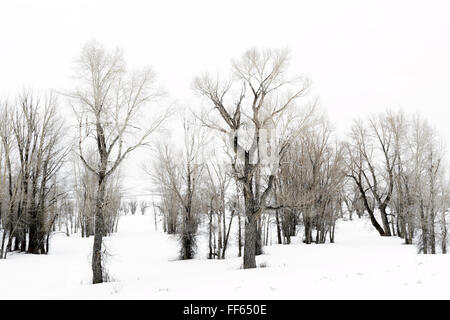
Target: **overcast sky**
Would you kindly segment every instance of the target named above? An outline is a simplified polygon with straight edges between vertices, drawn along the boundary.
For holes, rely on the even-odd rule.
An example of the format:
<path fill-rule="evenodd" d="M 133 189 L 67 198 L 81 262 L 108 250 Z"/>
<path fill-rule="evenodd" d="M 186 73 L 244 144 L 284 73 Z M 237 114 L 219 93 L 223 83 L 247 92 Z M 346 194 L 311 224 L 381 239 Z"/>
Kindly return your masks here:
<path fill-rule="evenodd" d="M 129 66 L 150 65 L 156 71 L 160 83 L 168 93 L 168 99 L 194 108 L 199 102 L 190 89 L 193 77 L 207 70 L 214 72 L 228 69 L 231 59 L 238 57 L 249 47 L 289 47 L 292 52 L 291 72 L 307 75 L 313 80 L 314 91 L 319 94 L 322 107 L 326 109 L 337 130 L 345 132 L 354 118 L 389 108 L 402 108 L 406 111 L 422 113 L 450 142 L 450 1 L 357 0 L 271 1 L 169 1 L 79 1 L 1 1 L 0 6 L 0 95 L 13 95 L 22 87 L 63 89 L 70 86 L 70 76 L 73 72 L 73 61 L 77 56 L 83 43 L 94 38 L 110 47 L 118 46 L 123 47 Z"/>

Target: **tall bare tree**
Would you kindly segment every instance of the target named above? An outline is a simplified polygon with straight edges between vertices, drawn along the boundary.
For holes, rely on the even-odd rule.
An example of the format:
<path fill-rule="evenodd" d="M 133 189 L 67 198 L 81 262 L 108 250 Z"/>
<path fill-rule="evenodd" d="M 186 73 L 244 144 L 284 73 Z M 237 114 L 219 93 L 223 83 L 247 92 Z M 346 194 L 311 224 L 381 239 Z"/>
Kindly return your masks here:
<path fill-rule="evenodd" d="M 0 116 L 0 135 L 2 148 L 3 168 L 2 181 L 1 185 L 7 189 L 3 190 L 2 205 L 3 203 L 2 213 L 2 223 L 3 231 L 0 255 L 0 259 L 5 258 L 6 256 L 6 249 L 7 241 L 12 235 L 14 226 L 13 223 L 13 217 L 17 193 L 18 187 L 17 189 L 18 181 L 13 178 L 12 163 L 12 152 L 14 147 L 13 140 L 11 108 L 6 101 L 1 103 Z"/>
<path fill-rule="evenodd" d="M 305 95 L 309 86 L 309 81 L 301 78 L 288 78 L 286 74 L 289 58 L 289 53 L 285 50 L 278 51 L 270 50 L 259 51 L 255 49 L 246 51 L 240 60 L 234 61 L 232 69 L 233 79 L 228 81 L 222 81 L 207 75 L 195 78 L 194 85 L 195 90 L 209 101 L 214 109 L 219 114 L 219 119 L 213 117 L 210 112 L 199 116 L 206 126 L 229 136 L 233 152 L 232 166 L 235 177 L 242 186 L 245 208 L 245 221 L 244 268 L 256 268 L 255 254 L 262 252 L 258 245 L 260 236 L 259 220 L 262 213 L 266 208 L 266 202 L 272 189 L 277 170 L 278 161 L 283 155 L 289 143 L 291 137 L 298 134 L 298 130 L 292 130 L 292 126 L 287 126 L 282 129 L 284 119 L 288 116 L 292 116 L 290 123 L 295 123 L 295 128 L 302 128 L 311 113 L 295 118 L 293 111 L 297 100 Z M 265 171 L 263 165 L 268 154 L 270 159 Z M 237 96 L 233 96 L 233 90 L 237 90 Z"/>
<path fill-rule="evenodd" d="M 93 283 L 99 283 L 104 282 L 102 260 L 102 240 L 105 233 L 105 225 L 103 216 L 105 205 L 106 182 L 127 156 L 137 148 L 148 144 L 150 135 L 159 127 L 166 117 L 166 113 L 149 123 L 143 124 L 141 120 L 143 113 L 150 102 L 160 94 L 155 88 L 155 75 L 150 69 L 144 69 L 131 73 L 126 70 L 124 58 L 122 53 L 118 48 L 114 51 L 107 51 L 98 42 L 91 42 L 83 46 L 80 57 L 77 62 L 78 68 L 79 87 L 69 95 L 72 99 L 74 113 L 78 121 L 78 148 L 79 156 L 85 166 L 96 176 L 97 180 L 95 215 L 95 231 L 92 260 Z M 88 161 L 85 156 L 84 148 L 96 145 L 98 156 L 95 163 Z"/>
<path fill-rule="evenodd" d="M 395 143 L 395 126 L 396 122 L 392 113 L 389 112 L 369 118 L 366 122 L 357 120 L 352 128 L 351 137 L 351 141 L 348 145 L 348 154 L 350 155 L 348 164 L 349 176 L 358 187 L 366 209 L 369 214 L 372 223 L 381 236 L 391 236 L 392 232 L 388 217 L 390 213 L 388 213 L 394 191 L 395 177 L 394 172 L 398 158 L 398 144 Z M 371 197 L 380 213 L 381 221 L 381 226 L 374 215 L 375 207 L 371 205 Z"/>

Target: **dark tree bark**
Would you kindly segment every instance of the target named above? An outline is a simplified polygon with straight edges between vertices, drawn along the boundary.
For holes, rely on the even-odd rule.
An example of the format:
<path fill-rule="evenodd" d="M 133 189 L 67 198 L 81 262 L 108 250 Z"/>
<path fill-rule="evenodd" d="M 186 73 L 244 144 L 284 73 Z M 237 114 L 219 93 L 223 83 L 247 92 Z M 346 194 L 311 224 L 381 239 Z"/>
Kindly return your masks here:
<path fill-rule="evenodd" d="M 238 257 L 241 257 L 242 255 L 242 232 L 241 219 L 241 215 L 239 211 L 238 213 Z"/>
<path fill-rule="evenodd" d="M 278 244 L 282 244 L 281 230 L 280 226 L 279 211 L 278 209 L 276 210 L 275 211 L 276 222 L 277 234 L 277 238 Z"/>
<path fill-rule="evenodd" d="M 213 213 L 212 208 L 210 208 L 209 213 L 209 222 L 208 226 L 209 236 L 208 234 L 209 250 L 208 259 L 213 259 L 213 253 L 212 236 L 213 231 L 212 228 L 213 221 L 212 223 Z"/>
<path fill-rule="evenodd" d="M 232 224 L 232 223 L 235 213 L 234 209 L 231 213 L 231 216 L 229 221 L 228 228 L 226 232 L 226 235 L 224 240 L 224 244 L 222 252 L 222 259 L 225 259 L 225 255 L 228 243 L 230 232 Z"/>
<path fill-rule="evenodd" d="M 244 253 L 244 258 L 243 265 L 244 269 L 256 268 L 256 247 L 257 227 L 256 225 L 257 223 L 255 215 L 251 215 L 247 217 L 245 224 L 245 230 Z"/>
<path fill-rule="evenodd" d="M 98 186 L 96 199 L 95 216 L 95 226 L 94 239 L 92 259 L 93 283 L 101 283 L 104 281 L 104 277 L 102 263 L 102 245 L 104 233 L 104 227 L 103 210 L 105 194 L 105 178 L 103 173 L 98 174 Z"/>

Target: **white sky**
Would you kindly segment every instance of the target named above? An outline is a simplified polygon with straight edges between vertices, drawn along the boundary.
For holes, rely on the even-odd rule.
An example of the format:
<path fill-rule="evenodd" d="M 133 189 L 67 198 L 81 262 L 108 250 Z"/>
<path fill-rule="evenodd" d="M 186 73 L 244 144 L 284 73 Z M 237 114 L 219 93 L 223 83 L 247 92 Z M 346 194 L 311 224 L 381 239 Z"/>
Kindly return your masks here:
<path fill-rule="evenodd" d="M 386 109 L 400 107 L 409 112 L 421 112 L 450 142 L 450 2 L 433 0 L 349 1 L 344 0 L 276 1 L 215 1 L 209 0 L 167 1 L 61 1 L 1 1 L 0 6 L 0 94 L 12 96 L 22 87 L 63 89 L 69 87 L 73 64 L 83 43 L 94 38 L 108 46 L 119 46 L 124 49 L 129 65 L 150 65 L 157 72 L 160 83 L 168 92 L 170 101 L 178 101 L 193 108 L 200 102 L 189 88 L 193 78 L 204 71 L 228 70 L 230 60 L 239 56 L 249 47 L 289 47 L 292 51 L 291 72 L 308 75 L 313 81 L 314 91 L 319 93 L 322 107 L 326 109 L 332 121 L 340 132 L 347 130 L 353 118 Z M 126 181 L 126 185 L 132 186 L 134 182 Z"/>

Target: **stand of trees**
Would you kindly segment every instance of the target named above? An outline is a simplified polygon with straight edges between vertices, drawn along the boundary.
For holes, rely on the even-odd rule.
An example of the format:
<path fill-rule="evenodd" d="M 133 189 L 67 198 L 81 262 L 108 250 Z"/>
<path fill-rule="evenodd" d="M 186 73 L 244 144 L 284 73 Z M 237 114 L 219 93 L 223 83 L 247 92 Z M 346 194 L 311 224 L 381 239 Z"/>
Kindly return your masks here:
<path fill-rule="evenodd" d="M 44 96 L 25 90 L 14 102 L 1 102 L 0 113 L 0 132 L 1 146 L 0 150 L 1 204 L 1 225 L 3 229 L 0 257 L 5 258 L 8 252 L 17 251 L 38 254 L 48 253 L 47 238 L 59 213 L 55 210 L 62 195 L 58 186 L 58 175 L 69 150 L 63 142 L 63 124 L 57 113 L 58 103 L 54 95 L 49 93 Z"/>
<path fill-rule="evenodd" d="M 342 201 L 341 192 L 345 182 L 345 167 L 343 145 L 332 138 L 332 132 L 326 120 L 321 119 L 317 124 L 304 131 L 304 134 L 292 143 L 281 166 L 276 184 L 274 196 L 279 206 L 276 210 L 276 215 L 278 238 L 280 244 L 284 238 L 284 243 L 289 244 L 292 236 L 296 236 L 297 226 L 301 223 L 304 231 L 303 240 L 306 244 L 317 243 L 325 243 L 328 235 L 330 242 L 334 242 L 336 220 L 342 216 Z"/>
<path fill-rule="evenodd" d="M 180 236 L 180 259 L 193 259 L 197 253 L 198 230 L 204 227 L 208 236 L 208 259 L 224 259 L 230 254 L 230 242 L 237 241 L 238 256 L 243 255 L 243 268 L 256 268 L 256 255 L 263 253 L 263 246 L 274 243 L 289 245 L 298 234 L 306 245 L 336 242 L 336 220 L 368 217 L 379 236 L 396 236 L 404 239 L 405 244 L 416 244 L 419 252 L 424 254 L 447 253 L 447 213 L 449 205 L 449 182 L 443 145 L 437 132 L 420 116 L 388 111 L 355 120 L 345 138 L 338 139 L 330 123 L 320 111 L 316 100 L 308 97 L 310 81 L 302 77 L 289 77 L 289 53 L 285 51 L 250 49 L 232 63 L 230 80 L 206 74 L 194 79 L 193 88 L 207 106 L 206 110 L 194 110 L 192 117 L 184 117 L 182 124 L 182 144 L 159 143 L 146 170 L 160 195 L 159 201 L 153 203 L 155 230 L 157 230 L 157 212 L 161 213 L 163 232 Z M 117 231 L 120 213 L 135 215 L 139 205 L 142 216 L 150 205 L 147 201 L 123 201 L 121 196 L 120 167 L 126 157 L 139 147 L 149 146 L 149 139 L 168 117 L 168 112 L 149 121 L 145 117 L 150 111 L 145 109 L 160 93 L 155 87 L 155 77 L 150 69 L 128 72 L 121 50 L 109 51 L 96 42 L 90 42 L 83 47 L 77 63 L 76 81 L 71 92 L 66 94 L 76 119 L 75 132 L 66 130 L 58 112 L 60 104 L 53 93 L 41 95 L 26 90 L 14 100 L 0 101 L 0 224 L 1 236 L 0 259 L 12 251 L 43 254 L 48 252 L 50 235 L 57 230 L 69 235 L 80 231 L 82 237 L 94 236 L 92 261 L 93 283 L 105 282 L 103 238 Z M 219 137 L 224 150 L 218 148 Z M 210 136 L 218 138 L 211 143 Z"/>
<path fill-rule="evenodd" d="M 336 238 L 335 226 L 338 219 L 368 216 L 373 226 L 381 236 L 400 236 L 408 244 L 416 243 L 422 253 L 437 253 L 438 242 L 442 253 L 447 253 L 447 235 L 446 214 L 448 206 L 448 183 L 443 164 L 443 151 L 436 133 L 422 118 L 388 111 L 355 121 L 347 137 L 338 140 L 329 122 L 316 106 L 316 101 L 296 104 L 308 91 L 309 81 L 302 78 L 287 78 L 288 54 L 284 51 L 268 51 L 248 50 L 241 59 L 233 61 L 231 81 L 204 75 L 195 79 L 193 87 L 212 109 L 194 113 L 199 125 L 224 141 L 224 152 L 218 157 L 210 157 L 197 167 L 202 173 L 196 177 L 197 187 L 191 189 L 182 180 L 189 181 L 188 171 L 175 170 L 181 163 L 168 145 L 160 149 L 158 165 L 153 168 L 157 176 L 154 180 L 162 196 L 158 207 L 164 218 L 164 232 L 183 234 L 185 198 L 198 199 L 196 215 L 202 217 L 191 230 L 197 230 L 199 221 L 208 229 L 208 259 L 224 259 L 233 221 L 236 216 L 239 254 L 244 246 L 243 268 L 256 268 L 255 256 L 262 253 L 262 247 L 270 243 L 273 229 L 278 244 L 290 244 L 293 237 L 301 234 L 304 244 L 334 243 Z M 197 146 L 195 138 L 185 135 L 185 145 Z M 190 168 L 186 159 L 185 167 Z"/>
<path fill-rule="evenodd" d="M 397 113 L 385 112 L 364 120 L 358 120 L 352 128 L 347 149 L 349 155 L 347 164 L 348 176 L 359 191 L 359 197 L 353 199 L 361 199 L 373 225 L 381 236 L 398 236 L 405 240 L 405 244 L 412 244 L 414 239 L 418 237 L 417 245 L 420 252 L 435 254 L 439 243 L 443 253 L 447 252 L 447 237 L 446 214 L 449 206 L 448 195 L 448 181 L 443 163 L 444 157 L 442 143 L 434 129 L 423 119 L 418 116 L 407 116 L 401 112 Z"/>

